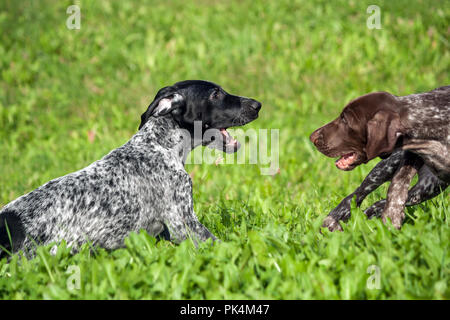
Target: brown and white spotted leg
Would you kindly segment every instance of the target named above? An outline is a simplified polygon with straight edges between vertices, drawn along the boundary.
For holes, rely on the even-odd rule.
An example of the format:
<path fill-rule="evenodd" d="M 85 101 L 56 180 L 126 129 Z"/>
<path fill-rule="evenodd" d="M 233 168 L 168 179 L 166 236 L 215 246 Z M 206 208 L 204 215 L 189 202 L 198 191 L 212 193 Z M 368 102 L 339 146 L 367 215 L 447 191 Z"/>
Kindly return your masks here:
<path fill-rule="evenodd" d="M 408 152 L 405 155 L 405 159 L 403 163 L 396 172 L 389 187 L 386 200 L 386 204 L 382 213 L 382 220 L 386 224 L 388 217 L 395 228 L 400 229 L 402 225 L 405 215 L 404 211 L 406 202 L 408 195 L 408 189 L 413 178 L 423 164 L 423 160 L 414 154 Z"/>
<path fill-rule="evenodd" d="M 423 202 L 431 199 L 435 197 L 444 191 L 450 184 L 441 180 L 432 173 L 428 166 L 424 165 L 419 171 L 419 178 L 417 183 L 409 190 L 407 199 L 406 204 L 407 207 L 414 206 Z M 376 217 L 380 218 L 386 203 L 386 199 L 383 199 L 376 202 L 364 211 L 369 219 Z"/>
<path fill-rule="evenodd" d="M 450 143 L 432 140 L 410 139 L 404 145 L 402 148 L 403 150 L 407 150 L 416 154 L 421 157 L 424 161 L 432 170 L 437 177 L 446 182 L 450 184 Z"/>

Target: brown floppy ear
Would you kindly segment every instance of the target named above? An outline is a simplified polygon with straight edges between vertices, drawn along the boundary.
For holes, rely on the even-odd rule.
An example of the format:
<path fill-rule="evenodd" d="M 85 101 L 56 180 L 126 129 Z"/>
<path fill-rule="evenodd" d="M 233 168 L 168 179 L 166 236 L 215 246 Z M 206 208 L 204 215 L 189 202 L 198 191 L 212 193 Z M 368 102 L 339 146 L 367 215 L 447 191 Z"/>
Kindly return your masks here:
<path fill-rule="evenodd" d="M 402 134 L 402 126 L 400 121 L 400 117 L 396 112 L 381 110 L 376 113 L 373 118 L 368 121 L 366 130 L 367 134 L 367 141 L 365 149 L 368 161 L 378 156 L 383 153 L 389 153 L 394 150 L 397 140 Z"/>

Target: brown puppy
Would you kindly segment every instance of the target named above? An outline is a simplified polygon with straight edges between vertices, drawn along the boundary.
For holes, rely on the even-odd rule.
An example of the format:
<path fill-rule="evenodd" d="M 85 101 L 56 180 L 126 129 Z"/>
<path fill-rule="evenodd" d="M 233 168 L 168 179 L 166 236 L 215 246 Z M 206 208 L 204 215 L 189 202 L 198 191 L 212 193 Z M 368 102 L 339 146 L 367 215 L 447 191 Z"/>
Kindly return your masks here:
<path fill-rule="evenodd" d="M 319 151 L 330 157 L 337 157 L 336 166 L 342 170 L 350 170 L 379 156 L 383 158 L 387 157 L 396 149 L 406 150 L 405 158 L 392 179 L 382 217 L 384 222 L 388 216 L 396 227 L 400 229 L 404 216 L 404 208 L 410 182 L 424 162 L 438 178 L 446 183 L 450 183 L 450 86 L 446 86 L 424 93 L 398 97 L 386 92 L 378 92 L 365 95 L 350 102 L 344 109 L 338 118 L 313 132 L 310 138 Z"/>

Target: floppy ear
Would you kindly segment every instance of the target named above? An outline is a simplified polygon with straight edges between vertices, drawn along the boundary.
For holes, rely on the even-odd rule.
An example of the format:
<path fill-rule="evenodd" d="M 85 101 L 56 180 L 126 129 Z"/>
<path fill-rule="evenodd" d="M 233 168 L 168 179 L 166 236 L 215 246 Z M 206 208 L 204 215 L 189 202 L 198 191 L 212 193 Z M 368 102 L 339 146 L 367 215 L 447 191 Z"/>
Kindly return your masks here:
<path fill-rule="evenodd" d="M 175 110 L 182 107 L 185 103 L 185 99 L 181 94 L 177 93 L 175 88 L 168 86 L 170 87 L 165 87 L 159 90 L 153 101 L 149 106 L 147 110 L 141 115 L 141 123 L 138 129 L 141 129 L 151 116 L 158 117 L 170 113 Z"/>
<path fill-rule="evenodd" d="M 400 121 L 400 117 L 396 112 L 381 110 L 376 113 L 372 119 L 368 121 L 366 130 L 367 134 L 367 141 L 365 149 L 368 161 L 378 156 L 383 153 L 391 153 L 395 147 L 397 140 L 402 134 L 402 126 Z"/>

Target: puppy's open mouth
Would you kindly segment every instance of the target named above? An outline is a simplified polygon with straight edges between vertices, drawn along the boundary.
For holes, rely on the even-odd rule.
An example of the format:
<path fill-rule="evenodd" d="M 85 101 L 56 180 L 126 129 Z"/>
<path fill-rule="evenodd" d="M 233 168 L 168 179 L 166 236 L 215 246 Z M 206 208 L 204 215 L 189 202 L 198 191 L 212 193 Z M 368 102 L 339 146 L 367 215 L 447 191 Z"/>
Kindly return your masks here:
<path fill-rule="evenodd" d="M 214 136 L 210 138 L 212 139 L 207 138 L 203 145 L 206 145 L 210 148 L 214 148 L 230 154 L 236 152 L 241 147 L 241 143 L 230 134 L 230 132 L 233 134 L 236 127 L 244 126 L 252 121 L 257 118 L 257 111 L 256 116 L 250 117 L 247 115 L 241 115 L 232 121 L 229 121 L 224 123 L 208 125 L 207 127 L 215 130 Z M 235 135 L 241 137 L 242 133 L 235 132 Z"/>
<path fill-rule="evenodd" d="M 341 170 L 350 170 L 352 169 L 357 165 L 355 164 L 358 159 L 357 155 L 355 152 L 351 152 L 343 155 L 335 162 L 336 167 Z"/>
<path fill-rule="evenodd" d="M 225 147 L 228 149 L 229 148 L 232 150 L 236 151 L 240 147 L 240 143 L 230 135 L 226 128 L 221 128 L 223 129 L 219 129 L 222 135 Z"/>

